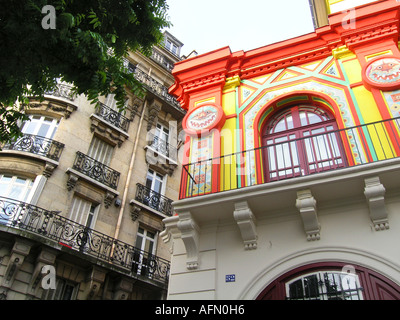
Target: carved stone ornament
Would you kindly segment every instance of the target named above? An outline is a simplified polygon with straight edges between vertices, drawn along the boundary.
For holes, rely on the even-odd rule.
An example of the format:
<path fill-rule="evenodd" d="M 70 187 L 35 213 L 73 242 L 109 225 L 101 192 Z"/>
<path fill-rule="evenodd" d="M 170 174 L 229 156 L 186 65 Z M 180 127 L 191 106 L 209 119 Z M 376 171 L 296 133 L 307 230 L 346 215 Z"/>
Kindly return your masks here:
<path fill-rule="evenodd" d="M 364 193 L 366 197 L 370 212 L 370 217 L 374 225 L 375 230 L 378 231 L 385 230 L 389 229 L 388 215 L 385 203 L 385 190 L 384 186 L 380 182 L 379 176 L 371 178 L 365 179 L 365 188 Z"/>
<path fill-rule="evenodd" d="M 141 207 L 132 203 L 130 203 L 131 207 L 130 211 L 131 217 L 132 220 L 135 221 L 139 218 L 141 211 Z"/>
<path fill-rule="evenodd" d="M 147 131 L 150 131 L 157 121 L 159 112 L 161 111 L 161 106 L 160 106 L 155 103 L 153 103 L 148 109 L 148 118 L 147 127 Z"/>
<path fill-rule="evenodd" d="M 304 229 L 306 233 L 308 241 L 320 240 L 320 226 L 317 215 L 316 201 L 312 195 L 310 190 L 302 190 L 297 193 L 296 207 L 297 207 L 300 213 L 303 223 Z"/>
<path fill-rule="evenodd" d="M 198 225 L 192 216 L 190 212 L 183 212 L 185 213 L 180 213 L 179 217 L 179 221 L 177 225 L 179 230 L 181 231 L 181 238 L 185 246 L 187 255 L 187 270 L 193 270 L 198 269 L 199 263 L 199 232 L 200 230 Z"/>
<path fill-rule="evenodd" d="M 240 230 L 244 245 L 245 250 L 252 250 L 257 248 L 257 238 L 258 238 L 256 230 L 256 220 L 253 213 L 249 207 L 248 203 L 245 200 L 244 202 L 236 203 L 235 204 L 234 218 L 237 223 Z"/>

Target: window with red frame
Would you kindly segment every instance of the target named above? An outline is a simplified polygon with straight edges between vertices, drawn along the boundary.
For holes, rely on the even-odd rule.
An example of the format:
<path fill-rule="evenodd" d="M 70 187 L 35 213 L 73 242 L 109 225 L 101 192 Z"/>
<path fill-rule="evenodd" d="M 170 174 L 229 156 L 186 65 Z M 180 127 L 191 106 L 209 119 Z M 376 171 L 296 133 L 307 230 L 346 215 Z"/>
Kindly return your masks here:
<path fill-rule="evenodd" d="M 312 174 L 313 173 L 330 170 L 346 166 L 346 159 L 335 119 L 332 114 L 323 109 L 314 106 L 302 105 L 297 105 L 285 109 L 271 117 L 264 127 L 262 141 L 264 147 L 263 151 L 265 175 L 266 181 L 273 181 Z"/>

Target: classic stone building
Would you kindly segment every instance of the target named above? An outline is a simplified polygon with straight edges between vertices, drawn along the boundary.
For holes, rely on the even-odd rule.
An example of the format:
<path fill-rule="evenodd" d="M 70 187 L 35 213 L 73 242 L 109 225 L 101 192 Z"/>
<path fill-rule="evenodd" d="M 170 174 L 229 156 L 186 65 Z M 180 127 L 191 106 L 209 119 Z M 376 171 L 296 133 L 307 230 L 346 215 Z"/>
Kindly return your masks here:
<path fill-rule="evenodd" d="M 181 42 L 165 31 L 165 44 L 154 47 L 152 56 L 148 57 L 136 52 L 130 53 L 125 65 L 145 86 L 147 93 L 143 100 L 129 93 L 124 114 L 118 111 L 112 96 L 104 97 L 96 109 L 82 96 L 72 96 L 68 83 L 59 83 L 54 92 L 48 92 L 43 103 L 32 98 L 27 113 L 31 120 L 21 124 L 23 136 L 17 140 L 3 146 L 0 156 L 0 299 L 162 299 L 166 297 L 170 265 L 170 251 L 158 237 L 163 228 L 162 219 L 172 215 L 172 201 L 178 198 L 180 175 L 178 134 L 185 112 L 174 98 L 167 92 L 174 80 L 171 73 L 174 63 L 180 60 Z M 53 266 L 56 273 L 56 286 L 54 290 L 46 286 L 47 272 Z"/>
<path fill-rule="evenodd" d="M 173 251 L 168 299 L 358 299 L 400 299 L 400 252 L 397 245 L 400 231 L 400 128 L 399 124 L 400 96 L 400 57 L 399 44 L 400 2 L 393 0 L 368 1 L 364 0 L 310 1 L 315 24 L 318 28 L 312 33 L 246 52 L 233 52 L 226 47 L 177 63 L 173 71 L 175 82 L 170 91 L 188 112 L 182 124 L 186 132 L 180 198 L 173 206 L 178 215 L 165 219 L 164 238 Z"/>

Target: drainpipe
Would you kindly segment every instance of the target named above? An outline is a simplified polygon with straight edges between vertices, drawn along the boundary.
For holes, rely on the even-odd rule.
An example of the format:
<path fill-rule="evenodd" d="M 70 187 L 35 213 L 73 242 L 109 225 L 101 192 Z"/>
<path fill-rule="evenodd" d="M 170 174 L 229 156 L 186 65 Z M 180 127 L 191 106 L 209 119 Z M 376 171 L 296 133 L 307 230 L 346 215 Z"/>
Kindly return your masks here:
<path fill-rule="evenodd" d="M 120 231 L 123 216 L 124 208 L 125 210 L 126 199 L 128 194 L 128 190 L 130 185 L 131 177 L 135 160 L 139 139 L 144 117 L 146 108 L 147 108 L 147 100 L 145 100 L 145 101 L 140 119 L 138 129 L 136 135 L 134 147 L 132 153 L 131 160 L 128 173 L 124 190 L 123 197 L 120 210 L 115 232 L 114 237 L 114 239 L 118 239 L 118 238 Z"/>

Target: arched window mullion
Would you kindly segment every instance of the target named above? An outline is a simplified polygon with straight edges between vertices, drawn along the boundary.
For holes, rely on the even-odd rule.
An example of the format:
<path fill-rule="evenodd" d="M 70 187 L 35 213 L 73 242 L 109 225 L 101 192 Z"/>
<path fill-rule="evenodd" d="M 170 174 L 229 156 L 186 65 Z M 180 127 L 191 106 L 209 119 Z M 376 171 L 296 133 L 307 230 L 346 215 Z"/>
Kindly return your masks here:
<path fill-rule="evenodd" d="M 335 132 L 337 128 L 336 122 L 332 115 L 324 110 L 314 106 L 295 106 L 288 108 L 271 118 L 262 132 L 264 133 L 262 141 L 264 146 L 265 177 L 266 181 L 274 181 L 334 169 L 345 166 L 346 162 L 341 143 L 340 137 L 330 135 L 330 132 Z M 289 127 L 287 119 L 290 117 L 293 124 L 293 128 Z M 274 160 L 269 156 L 274 153 Z M 283 118 L 285 125 L 282 125 Z M 339 155 L 335 154 L 340 151 Z"/>

